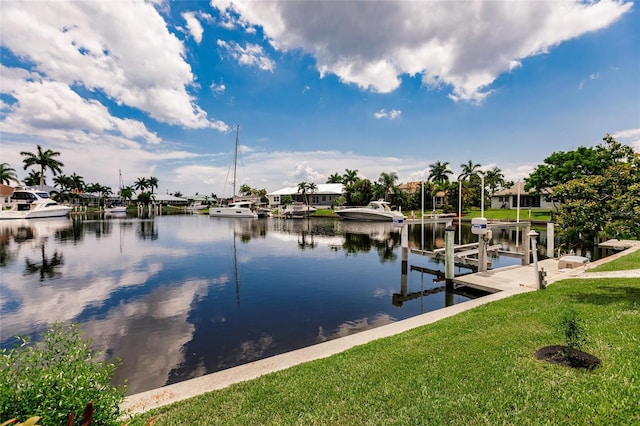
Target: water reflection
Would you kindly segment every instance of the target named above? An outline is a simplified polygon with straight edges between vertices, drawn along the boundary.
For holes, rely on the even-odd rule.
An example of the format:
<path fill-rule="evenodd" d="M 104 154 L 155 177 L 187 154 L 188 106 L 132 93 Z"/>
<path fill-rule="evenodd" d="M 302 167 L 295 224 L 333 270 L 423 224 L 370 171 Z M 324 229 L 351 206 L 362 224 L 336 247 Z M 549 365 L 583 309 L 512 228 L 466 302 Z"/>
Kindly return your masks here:
<path fill-rule="evenodd" d="M 106 358 L 119 357 L 124 363 L 117 371 L 117 381 L 128 379 L 130 393 L 134 393 L 369 329 L 476 297 L 468 294 L 450 294 L 440 289 L 439 272 L 445 270 L 442 262 L 412 254 L 404 274 L 400 262 L 401 229 L 390 223 L 359 223 L 332 219 L 288 220 L 274 218 L 255 220 L 228 219 L 191 215 L 143 219 L 120 217 L 14 222 L 0 221 L 1 286 L 0 305 L 2 316 L 1 341 L 3 348 L 11 344 L 13 334 L 34 335 L 55 321 L 79 321 Z M 425 226 L 424 238 L 420 225 L 409 227 L 409 246 L 439 247 L 445 226 Z M 477 238 L 467 231 L 462 240 Z M 505 240 L 504 247 L 513 247 L 512 241 Z"/>

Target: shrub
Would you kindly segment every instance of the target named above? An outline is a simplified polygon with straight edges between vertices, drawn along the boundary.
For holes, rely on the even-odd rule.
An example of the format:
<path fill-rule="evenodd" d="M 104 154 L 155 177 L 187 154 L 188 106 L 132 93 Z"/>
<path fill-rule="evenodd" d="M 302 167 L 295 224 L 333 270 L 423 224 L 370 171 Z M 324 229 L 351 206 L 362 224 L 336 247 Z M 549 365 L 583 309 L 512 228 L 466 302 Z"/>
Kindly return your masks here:
<path fill-rule="evenodd" d="M 53 324 L 43 335 L 41 341 L 31 344 L 27 338 L 20 338 L 17 346 L 9 350 L 2 349 L 0 361 L 0 419 L 25 418 L 36 415 L 42 416 L 42 424 L 58 425 L 66 424 L 69 413 L 82 413 L 87 402 L 92 402 L 95 409 L 92 425 L 105 425 L 116 424 L 120 413 L 119 404 L 124 400 L 125 386 L 114 386 L 110 383 L 117 364 L 95 360 L 96 353 L 90 349 L 91 342 L 82 339 L 79 326 L 72 324 Z M 74 423 L 79 425 L 80 415 Z"/>
<path fill-rule="evenodd" d="M 582 319 L 578 317 L 575 311 L 571 310 L 565 313 L 561 321 L 561 324 L 565 337 L 568 355 L 570 357 L 574 350 L 580 350 L 586 342 L 585 332 Z"/>

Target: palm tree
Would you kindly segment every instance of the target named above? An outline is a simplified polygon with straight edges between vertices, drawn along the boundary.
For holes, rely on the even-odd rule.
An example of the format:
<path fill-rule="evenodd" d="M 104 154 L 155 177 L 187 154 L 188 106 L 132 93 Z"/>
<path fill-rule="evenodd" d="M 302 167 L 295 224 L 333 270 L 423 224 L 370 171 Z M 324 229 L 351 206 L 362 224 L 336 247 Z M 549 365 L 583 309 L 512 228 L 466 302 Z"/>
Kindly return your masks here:
<path fill-rule="evenodd" d="M 158 189 L 158 179 L 155 177 L 151 176 L 151 177 L 147 179 L 147 184 L 150 189 L 152 194 L 153 194 L 153 192 L 154 188 Z"/>
<path fill-rule="evenodd" d="M 395 188 L 398 177 L 396 172 L 392 172 L 388 173 L 386 172 L 382 172 L 377 182 L 382 185 L 384 189 L 384 198 L 387 202 L 387 196 L 392 193 Z"/>
<path fill-rule="evenodd" d="M 307 205 L 307 209 L 308 211 L 310 207 L 309 200 L 309 193 L 312 193 L 318 190 L 318 186 L 314 183 L 303 182 L 305 181 L 298 183 L 298 193 L 301 193 L 303 198 L 304 198 Z"/>
<path fill-rule="evenodd" d="M 69 183 L 70 189 L 80 191 L 84 190 L 86 186 L 83 177 L 82 177 L 78 175 L 74 172 L 73 174 L 69 176 Z"/>
<path fill-rule="evenodd" d="M 343 177 L 336 172 L 337 173 L 330 175 L 326 182 L 326 183 L 330 184 L 331 183 L 343 183 Z"/>
<path fill-rule="evenodd" d="M 142 192 L 149 186 L 148 180 L 146 178 L 142 177 L 139 177 L 134 183 L 134 188 Z"/>
<path fill-rule="evenodd" d="M 41 181 L 41 177 L 42 177 L 40 172 L 35 170 L 30 170 L 28 176 L 23 179 L 23 183 L 27 186 L 31 187 L 32 186 L 37 186 L 39 185 Z M 42 179 L 43 186 L 44 185 L 46 185 L 46 180 Z"/>
<path fill-rule="evenodd" d="M 0 163 L 0 183 L 9 185 L 11 181 L 19 183 L 19 181 L 16 174 L 14 169 L 10 167 L 9 163 Z"/>
<path fill-rule="evenodd" d="M 345 173 L 342 178 L 342 183 L 347 186 L 354 184 L 358 179 L 358 170 L 353 170 L 345 169 Z"/>
<path fill-rule="evenodd" d="M 486 172 L 485 178 L 487 185 L 489 188 L 489 196 L 492 197 L 494 193 L 499 189 L 497 188 L 503 187 L 506 183 L 504 176 L 500 168 L 496 166 Z"/>
<path fill-rule="evenodd" d="M 429 165 L 430 170 L 429 173 L 428 180 L 437 183 L 441 185 L 444 183 L 449 181 L 449 175 L 454 173 L 449 169 L 449 162 L 436 161 L 435 163 Z"/>
<path fill-rule="evenodd" d="M 121 188 L 120 189 L 118 195 L 124 199 L 128 201 L 131 201 L 134 192 L 134 188 L 130 186 L 126 186 Z"/>
<path fill-rule="evenodd" d="M 479 164 L 474 164 L 470 159 L 466 164 L 462 164 L 459 166 L 463 169 L 462 170 L 458 178 L 460 180 L 465 180 L 473 175 L 474 175 L 481 171 L 481 165 Z"/>
<path fill-rule="evenodd" d="M 42 151 L 41 145 L 37 145 L 37 153 L 35 154 L 23 151 L 20 154 L 26 157 L 23 161 L 25 170 L 30 167 L 35 166 L 39 166 L 40 170 L 40 178 L 39 189 L 43 191 L 44 183 L 44 173 L 47 168 L 51 170 L 54 176 L 61 172 L 61 168 L 65 165 L 54 158 L 60 155 L 60 153 L 49 149 Z"/>

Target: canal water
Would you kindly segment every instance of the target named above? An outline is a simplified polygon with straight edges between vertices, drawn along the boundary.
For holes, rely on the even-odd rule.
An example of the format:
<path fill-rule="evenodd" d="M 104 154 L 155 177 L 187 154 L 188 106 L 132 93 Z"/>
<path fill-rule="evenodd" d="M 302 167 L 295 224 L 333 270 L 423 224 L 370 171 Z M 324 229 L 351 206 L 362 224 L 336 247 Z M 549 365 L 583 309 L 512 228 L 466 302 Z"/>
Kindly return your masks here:
<path fill-rule="evenodd" d="M 121 358 L 122 364 L 116 371 L 116 381 L 127 380 L 130 395 L 398 321 L 480 296 L 470 292 L 447 293 L 437 275 L 424 270 L 444 271 L 444 262 L 409 252 L 407 276 L 402 277 L 401 228 L 391 223 L 349 222 L 331 218 L 291 219 L 268 218 L 255 220 L 214 218 L 204 215 L 176 215 L 142 219 L 125 217 L 92 219 L 74 218 L 0 222 L 0 343 L 4 349 L 15 343 L 14 335 L 37 337 L 50 323 L 67 321 L 79 323 L 105 359 Z M 408 225 L 409 244 L 412 248 L 429 250 L 444 246 L 444 225 Z M 493 244 L 501 244 L 505 250 L 522 251 L 521 242 L 512 232 L 494 232 Z M 478 242 L 466 224 L 456 236 L 456 243 Z M 493 267 L 522 263 L 520 258 L 506 256 L 492 257 Z M 456 268 L 456 275 L 473 271 L 463 268 Z"/>

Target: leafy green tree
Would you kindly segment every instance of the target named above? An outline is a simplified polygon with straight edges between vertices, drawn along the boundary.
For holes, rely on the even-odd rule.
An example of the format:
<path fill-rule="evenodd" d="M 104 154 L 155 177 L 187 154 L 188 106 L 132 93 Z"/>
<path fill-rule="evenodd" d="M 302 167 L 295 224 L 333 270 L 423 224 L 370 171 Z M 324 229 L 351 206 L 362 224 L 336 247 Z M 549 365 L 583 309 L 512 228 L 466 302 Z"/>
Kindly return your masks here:
<path fill-rule="evenodd" d="M 594 150 L 597 154 L 599 164 L 609 164 L 601 173 L 581 176 L 555 186 L 552 191 L 552 196 L 557 198 L 561 203 L 555 215 L 555 219 L 559 226 L 562 245 L 568 250 L 586 244 L 595 244 L 601 239 L 640 239 L 640 175 L 640 154 L 634 152 L 632 148 L 620 144 L 607 134 L 603 139 L 606 144 L 597 146 Z"/>
<path fill-rule="evenodd" d="M 131 186 L 125 186 L 121 188 L 120 189 L 118 195 L 124 199 L 130 202 L 133 197 L 134 193 L 134 188 Z"/>
<path fill-rule="evenodd" d="M 537 166 L 534 170 L 525 180 L 525 190 L 532 190 L 536 194 L 541 194 L 543 190 L 559 185 L 584 176 L 591 176 L 600 175 L 612 164 L 612 159 L 596 148 L 580 146 L 574 151 L 569 151 L 565 152 L 561 151 L 555 152 L 548 157 L 544 159 L 544 164 Z"/>
<path fill-rule="evenodd" d="M 36 165 L 39 169 L 40 175 L 39 188 L 43 191 L 44 183 L 44 174 L 46 169 L 50 169 L 54 176 L 61 172 L 61 168 L 65 165 L 53 157 L 59 157 L 60 153 L 48 149 L 44 152 L 39 144 L 37 147 L 37 153 L 23 152 L 19 153 L 26 158 L 23 159 L 25 170 Z"/>
<path fill-rule="evenodd" d="M 348 205 L 365 205 L 374 198 L 373 183 L 368 179 L 357 179 L 357 181 L 347 187 L 346 193 L 347 197 Z"/>
<path fill-rule="evenodd" d="M 8 163 L 0 163 L 0 183 L 9 185 L 12 181 L 13 182 L 19 183 L 19 181 L 16 174 L 15 169 L 11 168 Z"/>
<path fill-rule="evenodd" d="M 331 183 L 343 183 L 343 177 L 336 172 L 337 173 L 330 175 L 326 182 L 326 183 L 330 184 Z"/>
<path fill-rule="evenodd" d="M 252 189 L 249 185 L 245 184 L 244 184 L 240 186 L 239 190 L 239 194 L 242 195 L 247 196 L 251 195 L 253 190 Z"/>
<path fill-rule="evenodd" d="M 69 176 L 69 185 L 71 190 L 82 191 L 85 189 L 86 185 L 83 178 L 75 173 L 73 173 L 73 174 Z"/>

